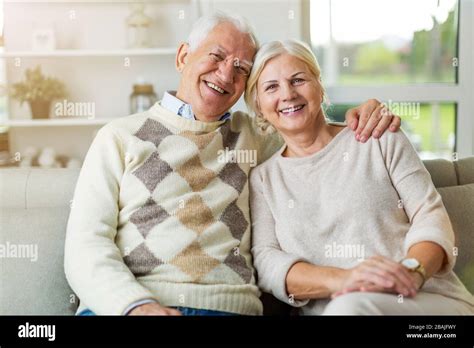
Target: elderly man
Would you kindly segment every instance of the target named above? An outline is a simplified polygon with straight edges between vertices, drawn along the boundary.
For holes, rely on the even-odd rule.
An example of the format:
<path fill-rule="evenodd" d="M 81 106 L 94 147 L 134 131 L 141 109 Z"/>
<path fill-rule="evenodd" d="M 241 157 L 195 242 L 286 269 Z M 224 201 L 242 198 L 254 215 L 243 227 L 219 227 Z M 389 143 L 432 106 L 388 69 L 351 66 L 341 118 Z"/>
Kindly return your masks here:
<path fill-rule="evenodd" d="M 65 255 L 65 270 L 69 283 L 81 300 L 79 312 L 83 314 L 218 315 L 238 314 L 257 315 L 263 313 L 250 253 L 250 226 L 248 177 L 251 167 L 267 158 L 281 146 L 280 138 L 259 134 L 252 118 L 241 112 L 228 112 L 242 95 L 258 45 L 256 39 L 243 19 L 221 13 L 199 19 L 186 42 L 179 47 L 176 58 L 176 67 L 181 76 L 177 92 L 165 93 L 161 101 L 146 112 L 114 120 L 99 131 L 88 152 L 78 180 L 68 224 Z M 397 117 L 381 117 L 380 102 L 371 101 L 348 112 L 347 120 L 362 143 L 372 134 L 379 136 L 389 127 L 396 132 L 401 120 Z"/>

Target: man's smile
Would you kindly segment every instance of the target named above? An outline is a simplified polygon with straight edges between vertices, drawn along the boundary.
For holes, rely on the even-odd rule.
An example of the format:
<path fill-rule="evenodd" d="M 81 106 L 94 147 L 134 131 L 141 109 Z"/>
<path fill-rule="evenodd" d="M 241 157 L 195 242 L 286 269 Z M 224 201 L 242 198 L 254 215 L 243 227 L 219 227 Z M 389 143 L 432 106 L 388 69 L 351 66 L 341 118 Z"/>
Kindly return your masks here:
<path fill-rule="evenodd" d="M 230 93 L 223 88 L 214 83 L 207 81 L 204 80 L 204 81 L 207 86 L 208 87 L 214 91 L 216 91 L 220 94 L 228 94 Z"/>

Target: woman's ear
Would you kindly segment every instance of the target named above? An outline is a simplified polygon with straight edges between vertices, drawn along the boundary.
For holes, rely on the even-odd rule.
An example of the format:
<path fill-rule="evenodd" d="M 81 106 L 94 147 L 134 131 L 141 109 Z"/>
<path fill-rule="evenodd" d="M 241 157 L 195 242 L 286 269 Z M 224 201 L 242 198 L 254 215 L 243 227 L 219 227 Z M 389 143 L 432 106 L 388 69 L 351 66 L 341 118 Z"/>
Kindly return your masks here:
<path fill-rule="evenodd" d="M 187 62 L 187 58 L 189 51 L 189 44 L 187 43 L 182 43 L 179 47 L 176 55 L 175 66 L 177 71 L 181 73 L 183 70 Z"/>

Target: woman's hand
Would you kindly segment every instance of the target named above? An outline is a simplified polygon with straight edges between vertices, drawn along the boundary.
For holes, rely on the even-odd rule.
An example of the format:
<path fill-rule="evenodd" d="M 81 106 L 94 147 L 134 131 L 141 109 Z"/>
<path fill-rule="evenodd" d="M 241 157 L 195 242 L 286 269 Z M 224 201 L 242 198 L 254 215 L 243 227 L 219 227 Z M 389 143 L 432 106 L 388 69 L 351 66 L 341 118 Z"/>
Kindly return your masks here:
<path fill-rule="evenodd" d="M 353 268 L 348 271 L 346 276 L 341 283 L 340 290 L 332 294 L 332 298 L 339 296 L 348 292 L 360 291 L 381 292 L 400 294 L 411 297 L 415 296 L 422 282 L 422 278 L 408 271 L 405 267 L 398 263 L 382 256 L 374 256 Z"/>
<path fill-rule="evenodd" d="M 128 315 L 151 315 L 172 316 L 182 316 L 181 312 L 175 309 L 170 308 L 161 306 L 157 303 L 148 303 L 141 305 L 134 308 Z"/>

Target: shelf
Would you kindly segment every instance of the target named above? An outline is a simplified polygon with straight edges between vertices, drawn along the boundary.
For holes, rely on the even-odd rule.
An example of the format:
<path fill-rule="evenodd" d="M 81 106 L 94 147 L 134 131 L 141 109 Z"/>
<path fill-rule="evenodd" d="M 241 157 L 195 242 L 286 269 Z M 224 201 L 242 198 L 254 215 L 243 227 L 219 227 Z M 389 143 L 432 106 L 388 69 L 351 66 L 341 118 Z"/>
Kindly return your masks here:
<path fill-rule="evenodd" d="M 166 48 L 158 48 L 136 49 L 105 50 L 91 50 L 73 49 L 65 50 L 43 51 L 13 51 L 0 53 L 0 58 L 43 57 L 117 57 L 140 56 L 154 56 L 173 55 L 177 52 L 175 47 L 170 47 Z"/>
<path fill-rule="evenodd" d="M 90 119 L 71 118 L 69 119 L 40 119 L 34 120 L 30 119 L 20 120 L 7 120 L 3 125 L 10 127 L 49 127 L 72 126 L 99 126 L 104 125 L 114 118 Z"/>

